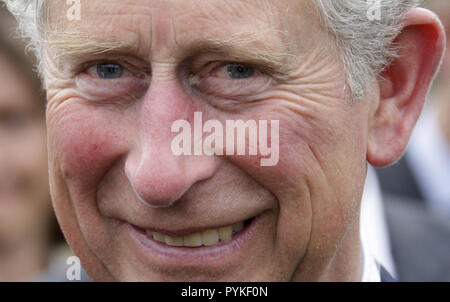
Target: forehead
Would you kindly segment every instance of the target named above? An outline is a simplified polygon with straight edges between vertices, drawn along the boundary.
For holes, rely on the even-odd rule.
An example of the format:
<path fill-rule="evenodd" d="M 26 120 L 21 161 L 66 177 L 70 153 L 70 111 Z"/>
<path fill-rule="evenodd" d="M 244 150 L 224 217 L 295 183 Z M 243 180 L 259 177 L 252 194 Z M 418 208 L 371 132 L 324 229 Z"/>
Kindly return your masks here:
<path fill-rule="evenodd" d="M 63 1 L 51 2 L 49 18 L 50 30 L 58 29 L 54 33 L 77 33 L 88 34 L 89 38 L 102 39 L 106 41 L 114 41 L 118 40 L 131 44 L 138 44 L 142 47 L 153 48 L 176 43 L 178 47 L 186 44 L 198 42 L 202 39 L 215 40 L 232 40 L 236 43 L 250 41 L 264 41 L 269 45 L 289 44 L 289 47 L 304 46 L 303 38 L 311 36 L 311 32 L 320 28 L 316 15 L 309 0 L 279 0 L 275 1 L 259 0 L 144 0 L 109 0 L 107 6 L 103 0 L 81 1 L 81 21 L 69 21 L 65 15 L 70 6 Z"/>

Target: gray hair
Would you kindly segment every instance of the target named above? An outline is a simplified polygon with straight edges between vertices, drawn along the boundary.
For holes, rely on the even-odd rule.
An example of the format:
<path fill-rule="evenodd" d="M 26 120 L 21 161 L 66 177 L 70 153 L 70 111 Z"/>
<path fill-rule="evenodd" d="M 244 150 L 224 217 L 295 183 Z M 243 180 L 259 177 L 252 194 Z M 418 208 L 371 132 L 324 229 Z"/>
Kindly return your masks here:
<path fill-rule="evenodd" d="M 341 59 L 346 72 L 347 84 L 352 99 L 357 100 L 361 99 L 368 84 L 368 80 L 379 75 L 396 56 L 396 48 L 393 42 L 401 28 L 401 21 L 409 9 L 419 6 L 421 0 L 312 0 L 323 26 L 332 36 L 341 54 Z M 15 15 L 19 22 L 19 29 L 21 33 L 30 39 L 30 48 L 36 53 L 37 57 L 41 58 L 45 36 L 45 13 L 44 9 L 47 0 L 3 0 L 7 5 L 8 9 Z M 379 21 L 368 17 L 370 6 L 377 2 L 381 4 Z M 42 68 L 40 64 L 39 69 L 42 73 Z"/>
<path fill-rule="evenodd" d="M 29 43 L 28 48 L 35 52 L 37 58 L 41 58 L 42 43 L 45 39 L 44 34 L 45 34 L 44 25 L 44 5 L 47 0 L 0 0 L 5 3 L 8 9 L 16 18 L 18 22 L 18 33 L 24 38 L 29 39 Z"/>
<path fill-rule="evenodd" d="M 341 57 L 346 70 L 347 82 L 353 100 L 360 100 L 364 94 L 368 79 L 378 76 L 397 56 L 397 47 L 393 43 L 400 31 L 402 26 L 401 22 L 408 10 L 420 5 L 421 0 L 379 0 L 380 7 L 379 20 L 370 17 L 370 8 L 377 1 L 359 0 L 314 0 L 317 12 L 325 29 L 333 35 L 338 48 L 341 52 Z"/>

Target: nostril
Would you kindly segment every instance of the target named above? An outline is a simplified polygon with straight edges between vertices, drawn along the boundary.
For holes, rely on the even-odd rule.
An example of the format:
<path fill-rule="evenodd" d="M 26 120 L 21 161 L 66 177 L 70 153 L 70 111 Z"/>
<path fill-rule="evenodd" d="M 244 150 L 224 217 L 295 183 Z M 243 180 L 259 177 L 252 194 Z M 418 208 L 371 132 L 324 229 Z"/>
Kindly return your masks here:
<path fill-rule="evenodd" d="M 125 174 L 131 188 L 136 198 L 147 206 L 154 207 L 169 207 L 181 197 L 190 186 L 186 181 L 184 176 L 183 162 L 172 161 L 162 155 L 158 156 L 149 152 L 141 152 L 141 154 L 130 155 L 127 159 L 125 165 Z"/>
<path fill-rule="evenodd" d="M 177 200 L 174 200 L 170 202 L 165 202 L 160 199 L 160 200 L 155 199 L 151 198 L 145 198 L 140 195 L 131 182 L 131 186 L 134 193 L 138 200 L 145 205 L 150 207 L 153 208 L 163 208 L 172 206 L 176 201 Z"/>
<path fill-rule="evenodd" d="M 214 175 L 218 165 L 214 157 L 196 156 L 174 156 L 170 153 L 165 153 L 155 147 L 156 145 L 149 145 L 138 152 L 130 154 L 125 163 L 125 173 L 136 198 L 148 206 L 153 207 L 170 207 L 178 200 L 193 186 L 199 182 L 208 179 Z"/>
<path fill-rule="evenodd" d="M 180 199 L 189 188 L 189 186 L 181 180 L 174 176 L 169 179 L 168 177 L 152 178 L 148 178 L 142 179 L 138 177 L 134 177 L 134 181 L 130 181 L 132 189 L 138 199 L 148 206 L 155 208 L 171 207 L 176 201 Z"/>

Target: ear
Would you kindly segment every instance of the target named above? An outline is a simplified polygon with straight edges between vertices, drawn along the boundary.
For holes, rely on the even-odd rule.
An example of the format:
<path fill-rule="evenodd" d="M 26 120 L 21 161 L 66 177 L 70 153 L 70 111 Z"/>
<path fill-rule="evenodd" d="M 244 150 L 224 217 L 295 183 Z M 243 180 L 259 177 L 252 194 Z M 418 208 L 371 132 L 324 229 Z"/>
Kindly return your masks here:
<path fill-rule="evenodd" d="M 380 76 L 378 82 L 380 93 L 378 103 L 378 107 L 374 110 L 369 130 L 367 157 L 368 162 L 375 166 L 383 166 L 391 164 L 398 159 L 405 150 L 414 126 L 422 110 L 429 89 L 443 56 L 445 45 L 445 36 L 443 27 L 437 16 L 429 10 L 419 8 L 415 8 L 408 13 L 403 21 L 403 27 L 395 42 L 399 47 L 399 56 Z"/>

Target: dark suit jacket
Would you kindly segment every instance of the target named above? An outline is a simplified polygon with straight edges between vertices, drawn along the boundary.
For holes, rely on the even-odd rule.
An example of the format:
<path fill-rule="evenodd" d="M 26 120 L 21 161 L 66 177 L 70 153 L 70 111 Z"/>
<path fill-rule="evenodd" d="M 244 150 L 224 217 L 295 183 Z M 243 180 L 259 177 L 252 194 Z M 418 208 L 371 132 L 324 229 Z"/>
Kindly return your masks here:
<path fill-rule="evenodd" d="M 397 271 L 397 276 L 399 281 L 450 281 L 450 217 L 438 216 L 427 211 L 424 203 L 411 200 L 407 198 L 390 195 L 384 195 L 386 216 L 394 261 Z"/>
<path fill-rule="evenodd" d="M 387 167 L 375 169 L 379 182 L 381 188 L 383 192 L 395 195 L 403 196 L 415 201 L 420 202 L 424 200 L 423 194 L 419 188 L 418 183 L 407 162 L 405 156 L 402 156 L 399 161 L 392 165 Z"/>

